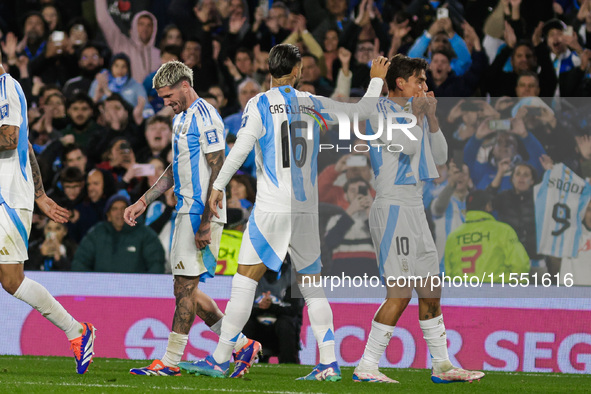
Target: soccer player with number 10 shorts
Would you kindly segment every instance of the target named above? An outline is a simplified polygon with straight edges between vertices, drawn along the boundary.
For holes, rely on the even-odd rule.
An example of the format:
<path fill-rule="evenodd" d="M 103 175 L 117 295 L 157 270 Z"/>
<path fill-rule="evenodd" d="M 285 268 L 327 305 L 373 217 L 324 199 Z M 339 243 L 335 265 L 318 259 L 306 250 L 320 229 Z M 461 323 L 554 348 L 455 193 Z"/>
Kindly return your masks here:
<path fill-rule="evenodd" d="M 379 266 L 379 272 L 387 288 L 387 298 L 375 314 L 363 356 L 353 375 L 353 380 L 359 382 L 398 383 L 379 371 L 378 364 L 391 338 L 396 324 L 411 299 L 414 284 L 419 298 L 419 323 L 430 351 L 432 364 L 432 382 L 445 383 L 479 379 L 485 374 L 454 367 L 449 361 L 445 328 L 440 305 L 441 287 L 432 287 L 431 278 L 439 274 L 439 261 L 435 244 L 427 222 L 422 200 L 423 182 L 438 177 L 436 165 L 445 163 L 447 159 L 447 144 L 435 115 L 437 101 L 426 85 L 427 63 L 421 59 L 413 59 L 397 54 L 392 60 L 387 73 L 388 97 L 379 99 L 377 109 L 383 121 L 398 113 L 413 114 L 416 119 L 416 125 L 407 129 L 396 129 L 389 138 L 385 132 L 379 138 L 381 143 L 403 145 L 402 152 L 391 152 L 371 146 L 370 157 L 375 179 L 376 197 L 370 211 L 369 226 Z M 380 127 L 380 117 L 372 117 L 366 129 L 366 134 L 374 134 Z M 407 117 L 394 117 L 399 124 L 411 122 Z M 420 277 L 421 281 L 403 281 L 399 280 Z"/>
<path fill-rule="evenodd" d="M 320 360 L 311 373 L 300 379 L 309 380 L 338 381 L 342 379 L 334 349 L 334 330 L 331 309 L 322 287 L 311 284 L 320 282 L 321 268 L 318 217 L 317 164 L 319 141 L 319 127 L 313 121 L 311 127 L 301 127 L 302 113 L 307 107 L 321 114 L 323 109 L 359 113 L 360 119 L 366 119 L 381 91 L 388 64 L 386 58 L 374 59 L 370 73 L 372 79 L 366 95 L 358 104 L 343 104 L 294 89 L 301 75 L 301 56 L 296 46 L 282 43 L 272 48 L 269 55 L 269 70 L 272 77 L 270 90 L 253 97 L 246 106 L 237 140 L 219 174 L 209 201 L 213 212 L 222 207 L 222 192 L 254 146 L 256 154 L 257 178 L 256 204 L 250 216 L 240 250 L 237 273 L 233 279 L 231 297 L 226 309 L 220 339 L 214 353 L 195 363 L 180 365 L 184 369 L 201 375 L 216 376 L 227 376 L 231 350 L 236 337 L 249 318 L 258 282 L 268 269 L 278 272 L 288 251 L 297 274 L 299 288 L 306 302 L 313 332 L 319 348 Z M 237 363 L 232 377 L 242 376 L 244 371 L 241 365 Z M 327 122 L 337 122 L 331 118 Z"/>

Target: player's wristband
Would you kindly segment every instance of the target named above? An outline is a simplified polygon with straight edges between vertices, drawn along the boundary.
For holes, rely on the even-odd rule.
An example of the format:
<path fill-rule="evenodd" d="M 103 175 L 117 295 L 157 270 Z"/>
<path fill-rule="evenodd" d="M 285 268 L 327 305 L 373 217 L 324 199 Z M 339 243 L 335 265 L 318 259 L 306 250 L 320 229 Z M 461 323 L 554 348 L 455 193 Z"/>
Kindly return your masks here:
<path fill-rule="evenodd" d="M 143 203 L 145 207 L 146 210 L 147 208 L 147 203 L 143 200 L 140 198 L 139 201 Z"/>

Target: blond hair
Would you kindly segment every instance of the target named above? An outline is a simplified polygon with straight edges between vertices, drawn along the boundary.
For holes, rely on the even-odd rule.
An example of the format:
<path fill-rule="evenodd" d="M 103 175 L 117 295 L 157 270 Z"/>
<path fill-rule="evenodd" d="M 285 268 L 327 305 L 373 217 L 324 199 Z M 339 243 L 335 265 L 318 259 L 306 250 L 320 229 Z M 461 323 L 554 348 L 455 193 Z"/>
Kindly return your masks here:
<path fill-rule="evenodd" d="M 171 87 L 185 80 L 193 87 L 193 70 L 181 62 L 174 60 L 166 63 L 161 66 L 153 78 L 153 88 L 157 90 L 164 87 L 169 86 Z"/>

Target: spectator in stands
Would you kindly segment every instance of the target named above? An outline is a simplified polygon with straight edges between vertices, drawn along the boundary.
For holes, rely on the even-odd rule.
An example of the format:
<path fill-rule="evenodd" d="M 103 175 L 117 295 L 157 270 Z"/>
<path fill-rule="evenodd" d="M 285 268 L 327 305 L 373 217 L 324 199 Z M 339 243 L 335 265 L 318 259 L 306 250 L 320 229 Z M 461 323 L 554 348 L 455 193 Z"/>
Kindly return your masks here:
<path fill-rule="evenodd" d="M 591 183 L 591 135 L 587 134 L 575 136 L 577 146 L 576 147 L 577 159 L 574 165 L 573 169 L 577 174 L 586 179 Z"/>
<path fill-rule="evenodd" d="M 56 6 L 50 3 L 47 3 L 42 6 L 40 10 L 41 14 L 47 25 L 48 29 L 48 33 L 58 30 L 63 30 L 62 22 L 60 13 Z"/>
<path fill-rule="evenodd" d="M 239 102 L 241 107 L 240 111 L 225 118 L 224 121 L 226 138 L 230 135 L 236 136 L 241 126 L 242 119 L 242 115 L 248 101 L 259 93 L 260 93 L 261 89 L 260 85 L 253 79 L 247 77 L 238 87 L 238 94 Z M 255 155 L 254 147 L 253 149 L 241 167 L 241 171 L 252 176 L 256 176 Z M 226 155 L 231 150 L 228 146 L 226 149 Z"/>
<path fill-rule="evenodd" d="M 509 274 L 517 274 L 517 278 L 521 280 L 521 274 L 529 273 L 530 263 L 526 250 L 520 242 L 514 230 L 507 224 L 496 221 L 492 215 L 492 197 L 488 192 L 481 190 L 475 190 L 468 195 L 466 202 L 466 221 L 450 234 L 445 245 L 445 275 L 452 277 L 468 275 L 468 279 L 475 276 L 490 282 L 489 274 L 493 275 L 493 282 L 502 282 L 501 275 L 504 275 L 504 283 L 508 282 Z"/>
<path fill-rule="evenodd" d="M 97 168 L 105 170 L 111 174 L 115 182 L 117 190 L 124 194 L 131 195 L 134 199 L 139 192 L 137 189 L 140 181 L 136 175 L 139 170 L 136 164 L 135 154 L 128 140 L 123 137 L 116 137 L 111 142 L 108 149 L 103 156 L 104 161 L 96 165 Z"/>
<path fill-rule="evenodd" d="M 79 93 L 69 97 L 67 104 L 67 115 L 72 122 L 60 131 L 63 136 L 72 135 L 76 143 L 82 147 L 86 147 L 92 137 L 96 134 L 100 133 L 100 128 L 94 120 L 94 104 L 91 98 L 84 93 Z"/>
<path fill-rule="evenodd" d="M 319 175 L 318 183 L 319 191 L 319 201 L 336 205 L 344 209 L 348 208 L 350 204 L 346 197 L 343 185 L 349 180 L 357 178 L 361 178 L 369 182 L 372 178 L 371 167 L 370 162 L 366 155 L 360 154 L 352 154 L 343 156 L 333 165 L 327 166 Z M 368 193 L 375 199 L 375 191 L 371 186 Z"/>
<path fill-rule="evenodd" d="M 459 76 L 463 75 L 468 69 L 471 63 L 471 56 L 465 41 L 455 32 L 450 18 L 443 18 L 435 21 L 429 28 L 423 32 L 422 36 L 417 39 L 409 51 L 407 56 L 422 58 L 430 62 L 432 52 L 435 50 L 445 49 L 453 51 L 456 56 L 451 62 L 451 69 Z"/>
<path fill-rule="evenodd" d="M 244 174 L 235 174 L 232 178 L 229 184 L 230 189 L 227 198 L 227 204 L 229 208 L 238 208 L 248 210 L 252 208 L 255 202 L 255 196 L 256 194 L 253 186 L 254 180 L 251 176 Z"/>
<path fill-rule="evenodd" d="M 254 18 L 255 18 L 252 31 L 256 33 L 256 42 L 260 45 L 260 51 L 270 51 L 273 46 L 281 43 L 290 35 L 290 31 L 286 28 L 289 11 L 285 4 L 280 1 L 274 1 L 268 11 L 268 15 L 265 19 L 262 9 L 259 7 L 255 12 Z"/>
<path fill-rule="evenodd" d="M 63 149 L 61 161 L 64 167 L 76 167 L 85 175 L 88 171 L 88 162 L 87 157 L 84 153 L 81 147 L 75 143 L 65 145 Z"/>
<path fill-rule="evenodd" d="M 218 85 L 212 85 L 208 90 L 208 92 L 216 97 L 219 107 L 218 111 L 222 117 L 225 118 L 232 114 L 236 112 L 240 108 L 229 106 L 228 103 L 228 99 L 226 95 L 222 86 Z"/>
<path fill-rule="evenodd" d="M 282 266 L 280 277 L 275 272 L 267 271 L 260 280 L 255 295 L 255 302 L 249 319 L 242 331 L 244 335 L 260 342 L 264 348 L 261 362 L 268 362 L 269 356 L 277 354 L 279 363 L 299 364 L 300 336 L 302 321 L 302 313 L 304 302 L 302 297 L 292 296 L 292 280 L 291 276 L 292 270 L 290 260 L 287 256 L 286 261 Z"/>
<path fill-rule="evenodd" d="M 217 66 L 213 58 L 213 53 L 212 40 L 209 35 L 201 39 L 194 37 L 190 37 L 185 40 L 181 54 L 181 58 L 184 63 L 193 70 L 194 80 L 194 86 L 197 91 L 205 91 L 211 86 L 218 83 L 218 79 Z"/>
<path fill-rule="evenodd" d="M 494 196 L 493 205 L 493 209 L 496 211 L 498 220 L 508 224 L 514 229 L 520 241 L 524 246 L 531 260 L 537 260 L 542 258 L 542 256 L 538 256 L 536 251 L 537 247 L 535 217 L 535 210 L 533 192 L 533 188 L 537 179 L 536 171 L 531 165 L 524 163 L 519 164 L 514 167 L 511 173 L 511 188 L 500 193 L 498 192 L 501 180 L 506 172 L 511 171 L 510 166 L 510 162 L 507 158 L 499 162 L 497 175 L 487 189 Z"/>
<path fill-rule="evenodd" d="M 103 123 L 105 130 L 103 133 L 94 135 L 90 140 L 87 146 L 87 152 L 89 157 L 94 163 L 98 163 L 102 161 L 102 155 L 107 149 L 111 141 L 116 137 L 123 137 L 127 139 L 134 148 L 140 148 L 142 140 L 139 137 L 139 132 L 135 123 L 130 120 L 132 108 L 129 105 L 118 93 L 112 93 L 101 105 L 99 102 L 99 109 L 101 113 L 100 119 Z"/>
<path fill-rule="evenodd" d="M 312 32 L 317 42 L 322 42 L 323 39 L 327 30 L 337 27 L 339 31 L 339 38 L 352 22 L 347 16 L 348 6 L 348 2 L 345 0 L 330 0 L 326 2 L 326 9 L 322 7 L 322 3 L 315 0 L 304 0 L 304 9 L 305 13 L 308 17 L 309 28 Z"/>
<path fill-rule="evenodd" d="M 323 76 L 332 81 L 334 80 L 333 73 L 333 62 L 337 59 L 338 55 L 338 43 L 339 45 L 338 31 L 335 29 L 330 29 L 326 31 L 323 42 L 323 50 L 324 48 L 323 56 L 325 64 L 324 65 L 324 71 Z"/>
<path fill-rule="evenodd" d="M 461 76 L 457 76 L 451 68 L 451 62 L 453 59 L 453 54 L 444 49 L 432 51 L 431 57 L 431 61 L 427 75 L 427 84 L 432 90 L 436 97 L 469 97 L 473 95 L 479 84 L 486 68 L 488 60 L 480 45 L 479 38 L 474 34 L 473 40 L 475 48 L 472 54 L 472 63 L 469 69 Z"/>
<path fill-rule="evenodd" d="M 447 184 L 441 191 L 438 196 L 434 198 L 429 208 L 431 212 L 434 229 L 436 246 L 438 255 L 441 260 L 441 270 L 443 270 L 443 261 L 446 241 L 452 231 L 459 227 L 465 221 L 466 201 L 467 196 L 472 188 L 468 166 L 463 163 L 461 171 L 453 161 L 450 161 L 448 168 Z"/>
<path fill-rule="evenodd" d="M 563 32 L 566 28 L 564 23 L 558 19 L 551 19 L 544 24 L 542 35 L 545 40 L 547 49 L 542 56 L 550 59 L 554 68 L 557 81 L 552 81 L 553 83 L 548 85 L 553 88 L 554 92 L 553 96 L 558 95 L 562 97 L 570 97 L 575 96 L 584 78 L 586 71 L 581 68 L 582 63 L 580 57 L 583 53 L 583 49 L 578 41 L 578 35 L 574 31 L 570 37 Z"/>
<path fill-rule="evenodd" d="M 20 42 L 17 51 L 22 53 L 28 57 L 29 61 L 33 60 L 43 53 L 47 44 L 48 29 L 47 24 L 40 13 L 35 11 L 31 11 L 25 16 L 23 26 L 23 41 Z"/>
<path fill-rule="evenodd" d="M 89 41 L 89 37 L 94 37 L 91 31 L 90 25 L 87 22 L 82 16 L 78 16 L 69 20 L 68 25 L 66 29 L 69 39 L 69 43 L 74 50 L 74 52 L 79 54 L 81 50 L 86 46 Z"/>
<path fill-rule="evenodd" d="M 143 86 L 130 76 L 130 58 L 124 53 L 119 53 L 113 56 L 109 70 L 97 74 L 89 89 L 89 96 L 93 98 L 94 102 L 98 102 L 104 100 L 113 93 L 117 93 L 132 107 L 134 107 L 134 119 L 138 124 L 141 123 L 141 119 L 154 115 L 153 109 L 148 101 L 147 94 Z M 136 116 L 139 115 L 139 123 Z"/>
<path fill-rule="evenodd" d="M 580 235 L 578 256 L 574 258 L 563 258 L 560 265 L 560 277 L 562 281 L 561 285 L 564 284 L 565 275 L 572 274 L 573 284 L 578 285 L 591 286 L 591 266 L 588 261 L 591 261 L 591 201 L 587 206 L 584 216 L 582 230 Z"/>
<path fill-rule="evenodd" d="M 70 79 L 66 82 L 62 90 L 64 94 L 67 98 L 71 98 L 74 94 L 78 93 L 89 94 L 90 87 L 97 75 L 103 68 L 104 60 L 99 48 L 96 44 L 88 43 L 80 50 L 78 60 L 78 67 L 80 75 Z"/>
<path fill-rule="evenodd" d="M 302 56 L 302 66 L 301 81 L 311 84 L 315 87 L 316 94 L 327 97 L 331 95 L 334 90 L 334 88 L 329 80 L 321 76 L 321 70 L 319 66 L 319 61 L 317 57 L 309 53 L 304 53 Z"/>
<path fill-rule="evenodd" d="M 44 238 L 30 244 L 28 249 L 29 255 L 29 259 L 25 263 L 25 270 L 63 271 L 69 271 L 74 254 L 76 250 L 76 244 L 67 238 L 68 230 L 65 224 L 57 223 L 50 219 L 45 226 L 44 231 Z"/>
<path fill-rule="evenodd" d="M 181 30 L 174 24 L 169 24 L 164 28 L 162 33 L 162 37 L 160 41 L 160 47 L 161 51 L 168 46 L 183 47 L 184 39 Z"/>
<path fill-rule="evenodd" d="M 475 133 L 483 119 L 492 118 L 499 118 L 499 113 L 489 104 L 483 100 L 475 98 L 468 98 L 460 100 L 450 111 L 447 120 L 450 125 L 449 130 L 455 130 L 452 135 L 447 137 L 448 146 L 450 151 L 458 149 L 463 150 L 466 143 Z"/>
<path fill-rule="evenodd" d="M 541 173 L 543 170 L 539 158 L 546 153 L 540 143 L 533 134 L 527 131 L 522 119 L 515 118 L 510 120 L 486 120 L 480 124 L 475 135 L 469 139 L 464 149 L 464 160 L 470 169 L 471 177 L 477 189 L 486 189 L 498 172 L 498 165 L 503 159 L 508 159 L 513 167 L 524 160 L 519 153 L 519 146 L 521 141 L 528 156 L 528 163 Z M 485 138 L 493 136 L 494 144 L 486 160 L 476 160 Z M 499 188 L 499 192 L 511 188 L 510 174 L 503 175 Z M 491 125 L 495 128 L 503 128 L 507 131 L 498 131 L 491 129 Z"/>
<path fill-rule="evenodd" d="M 344 214 L 332 216 L 328 221 L 326 229 L 325 244 L 332 252 L 332 263 L 330 275 L 341 277 L 342 275 L 357 276 L 380 276 L 377 268 L 375 251 L 371 239 L 368 221 L 369 217 L 369 210 L 374 200 L 370 192 L 370 186 L 368 181 L 360 177 L 356 177 L 347 181 L 343 187 L 345 198 L 349 204 Z"/>
<path fill-rule="evenodd" d="M 147 94 L 148 101 L 156 113 L 161 110 L 164 106 L 164 101 L 158 95 L 156 91 L 153 87 L 152 81 L 157 71 L 154 71 L 145 78 L 143 82 L 143 87 Z M 181 50 L 181 46 L 174 46 L 170 45 L 162 48 L 160 54 L 161 64 L 171 61 L 180 59 Z"/>
<path fill-rule="evenodd" d="M 101 222 L 94 226 L 82 240 L 77 250 L 72 263 L 72 271 L 118 272 L 123 273 L 164 273 L 164 252 L 155 232 L 145 225 L 139 224 L 133 227 L 126 225 L 123 218 L 123 212 L 129 204 L 128 198 L 117 194 L 108 199 L 105 208 L 106 221 Z"/>
<path fill-rule="evenodd" d="M 137 154 L 137 162 L 144 163 L 150 159 L 156 157 L 166 160 L 166 156 L 170 148 L 172 135 L 172 121 L 170 117 L 159 115 L 154 115 L 146 120 L 145 131 L 145 138 L 147 142 L 147 146 L 139 150 Z M 161 174 L 164 170 L 156 174 Z"/>
<path fill-rule="evenodd" d="M 95 7 L 96 18 L 106 40 L 113 53 L 125 53 L 131 60 L 131 77 L 137 82 L 142 82 L 148 74 L 157 69 L 160 64 L 160 50 L 155 47 L 155 40 L 157 29 L 157 20 L 154 15 L 147 11 L 143 11 L 139 12 L 134 15 L 130 31 L 128 36 L 122 32 L 116 25 L 107 9 L 107 0 L 95 0 Z"/>

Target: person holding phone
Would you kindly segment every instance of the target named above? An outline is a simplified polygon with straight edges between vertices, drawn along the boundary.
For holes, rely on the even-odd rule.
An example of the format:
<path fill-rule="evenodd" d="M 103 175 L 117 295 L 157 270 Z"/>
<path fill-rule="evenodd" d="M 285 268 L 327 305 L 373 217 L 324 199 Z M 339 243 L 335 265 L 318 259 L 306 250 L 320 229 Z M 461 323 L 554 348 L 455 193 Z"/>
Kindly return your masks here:
<path fill-rule="evenodd" d="M 29 251 L 29 260 L 25 262 L 25 270 L 31 270 L 58 271 L 70 271 L 71 264 L 77 245 L 67 237 L 68 229 L 64 224 L 49 220 L 44 229 L 44 238 L 30 244 Z"/>
<path fill-rule="evenodd" d="M 523 119 L 516 118 L 502 120 L 494 119 L 486 119 L 479 126 L 475 135 L 469 139 L 464 149 L 464 161 L 470 169 L 472 180 L 476 189 L 486 189 L 495 178 L 500 170 L 499 165 L 506 158 L 510 164 L 509 169 L 512 169 L 515 165 L 524 161 L 519 152 L 520 145 L 524 148 L 528 155 L 527 163 L 533 166 L 539 173 L 543 173 L 543 168 L 539 160 L 542 155 L 546 154 L 545 150 L 536 137 L 526 129 Z M 493 147 L 489 151 L 487 160 L 483 163 L 476 159 L 485 140 Z M 499 187 L 499 191 L 508 190 L 511 186 L 509 173 L 503 173 Z M 509 126 L 507 130 L 507 121 Z"/>
<path fill-rule="evenodd" d="M 335 164 L 327 166 L 319 175 L 318 179 L 319 197 L 319 201 L 336 205 L 344 209 L 349 207 L 350 202 L 346 197 L 346 193 L 342 185 L 349 180 L 357 178 L 361 178 L 369 182 L 372 176 L 370 162 L 367 156 L 363 154 L 350 154 L 342 156 Z M 375 190 L 370 185 L 368 194 L 375 198 Z"/>

